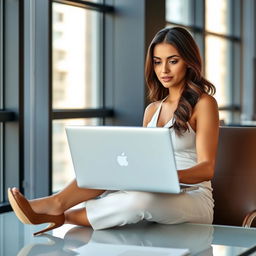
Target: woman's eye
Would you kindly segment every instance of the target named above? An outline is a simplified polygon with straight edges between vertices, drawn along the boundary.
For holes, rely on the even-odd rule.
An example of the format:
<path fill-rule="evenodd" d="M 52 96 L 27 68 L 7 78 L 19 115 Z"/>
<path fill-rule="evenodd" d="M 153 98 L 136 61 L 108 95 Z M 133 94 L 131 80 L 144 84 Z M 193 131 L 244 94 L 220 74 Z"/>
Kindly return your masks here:
<path fill-rule="evenodd" d="M 154 65 L 158 65 L 162 62 L 159 61 L 154 61 Z"/>
<path fill-rule="evenodd" d="M 179 61 L 175 60 L 170 60 L 170 62 L 168 63 L 175 64 Z"/>

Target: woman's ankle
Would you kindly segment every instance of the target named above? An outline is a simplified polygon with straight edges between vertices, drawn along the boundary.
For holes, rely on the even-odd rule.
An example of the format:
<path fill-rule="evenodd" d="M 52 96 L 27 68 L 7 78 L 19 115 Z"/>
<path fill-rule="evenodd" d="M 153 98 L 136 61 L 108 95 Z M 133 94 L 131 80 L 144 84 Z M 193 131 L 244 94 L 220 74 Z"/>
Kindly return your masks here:
<path fill-rule="evenodd" d="M 59 198 L 53 195 L 47 197 L 36 199 L 30 200 L 29 202 L 33 210 L 37 213 L 53 215 L 59 215 L 63 213 L 64 212 L 61 201 Z"/>

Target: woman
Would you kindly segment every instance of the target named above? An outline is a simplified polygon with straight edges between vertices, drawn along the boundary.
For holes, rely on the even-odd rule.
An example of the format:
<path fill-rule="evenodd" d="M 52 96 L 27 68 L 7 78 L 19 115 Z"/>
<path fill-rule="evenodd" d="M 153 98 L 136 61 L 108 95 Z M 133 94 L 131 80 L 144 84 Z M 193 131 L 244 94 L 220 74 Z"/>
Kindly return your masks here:
<path fill-rule="evenodd" d="M 95 229 L 101 229 L 138 222 L 143 219 L 160 223 L 170 224 L 186 222 L 211 223 L 213 218 L 213 207 L 212 190 L 210 181 L 213 176 L 218 136 L 218 129 L 219 123 L 217 103 L 211 95 L 215 93 L 215 87 L 202 76 L 200 54 L 197 46 L 191 35 L 185 29 L 178 27 L 166 28 L 158 32 L 149 46 L 146 62 L 145 74 L 150 98 L 153 102 L 145 110 L 143 125 L 147 127 L 169 127 L 174 145 L 175 157 L 177 164 L 180 183 L 197 184 L 200 189 L 177 194 L 167 194 L 131 191 L 107 191 L 79 188 L 75 180 L 61 191 L 48 197 L 28 201 L 16 188 L 9 189 L 8 193 L 10 202 L 18 218 L 24 223 L 36 224 L 45 223 L 51 223 L 49 227 L 34 234 L 39 234 L 57 227 L 65 223 L 78 225 L 91 226 Z M 79 209 L 69 209 L 82 202 L 86 202 L 86 207 Z"/>

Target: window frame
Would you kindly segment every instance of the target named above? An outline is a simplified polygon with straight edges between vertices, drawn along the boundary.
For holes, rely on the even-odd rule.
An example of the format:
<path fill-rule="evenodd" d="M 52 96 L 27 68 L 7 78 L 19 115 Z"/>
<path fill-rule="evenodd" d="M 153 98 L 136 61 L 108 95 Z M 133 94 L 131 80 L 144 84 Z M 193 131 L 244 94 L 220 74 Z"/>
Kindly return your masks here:
<path fill-rule="evenodd" d="M 112 109 L 105 107 L 105 103 L 104 90 L 105 86 L 104 84 L 105 70 L 104 63 L 102 68 L 103 74 L 102 73 L 103 80 L 102 89 L 103 93 L 102 98 L 103 108 L 96 108 L 92 109 L 88 108 L 84 109 L 52 109 L 52 120 L 56 119 L 60 119 L 83 118 L 103 118 L 103 120 L 108 117 L 113 117 L 114 113 Z M 102 50 L 103 57 L 105 56 L 104 49 L 105 25 L 105 20 L 104 13 L 110 13 L 114 12 L 114 6 L 106 5 L 104 0 L 101 4 L 87 1 L 79 0 L 52 0 L 51 3 L 57 3 L 84 8 L 84 9 L 96 11 L 103 13 L 103 28 L 102 34 L 103 32 L 102 39 L 103 37 L 102 47 L 101 52 Z M 50 28 L 50 33 L 52 36 L 52 28 Z M 50 70 L 52 70 L 52 62 L 50 65 Z M 50 55 L 52 56 L 52 47 Z M 52 86 L 52 78 L 51 80 L 51 88 Z M 50 42 L 53 40 L 50 38 Z M 51 24 L 52 22 L 52 16 L 51 19 Z M 105 63 L 105 60 L 102 62 Z M 52 4 L 51 9 L 52 11 Z M 52 59 L 52 57 L 49 58 Z"/>
<path fill-rule="evenodd" d="M 102 13 L 103 17 L 102 22 L 102 39 L 103 41 L 100 45 L 103 58 L 101 67 L 102 71 L 101 86 L 100 91 L 102 92 L 100 96 L 101 96 L 102 107 L 96 108 L 70 109 L 71 108 L 63 109 L 53 109 L 51 103 L 51 110 L 50 131 L 50 141 L 51 161 L 50 159 L 51 164 L 49 172 L 51 173 L 50 178 L 50 193 L 54 192 L 53 189 L 53 182 L 52 177 L 53 173 L 53 152 L 52 148 L 53 136 L 52 128 L 54 120 L 61 120 L 72 119 L 101 118 L 103 126 L 107 118 L 111 118 L 114 116 L 114 112 L 112 108 L 106 107 L 105 100 L 105 78 L 105 69 L 104 65 L 105 61 L 104 57 L 105 57 L 104 41 L 105 33 L 105 13 L 114 13 L 114 6 L 106 5 L 104 0 L 101 4 L 87 1 L 73 0 L 52 0 L 50 9 L 51 9 L 50 19 L 52 24 L 53 3 L 57 3 L 86 9 L 87 10 L 94 11 Z M 52 52 L 53 54 L 52 41 L 52 25 L 51 24 L 50 32 L 50 60 L 52 60 Z M 53 82 L 51 78 L 50 83 L 50 90 L 49 90 L 51 101 L 52 101 L 52 91 Z M 49 66 L 50 70 L 50 76 L 52 79 L 52 61 L 51 61 Z"/>
<path fill-rule="evenodd" d="M 22 66 L 20 61 L 22 56 L 21 50 L 22 48 L 22 21 L 21 23 L 22 12 L 21 3 L 18 1 L 0 1 L 0 8 L 0 69 L 0 149 L 0 173 L 1 177 L 0 200 L 0 213 L 11 210 L 7 200 L 7 188 L 12 185 L 21 187 L 22 183 L 23 163 L 22 135 L 23 127 L 22 114 L 23 116 L 22 92 L 20 95 L 23 86 L 22 79 Z"/>

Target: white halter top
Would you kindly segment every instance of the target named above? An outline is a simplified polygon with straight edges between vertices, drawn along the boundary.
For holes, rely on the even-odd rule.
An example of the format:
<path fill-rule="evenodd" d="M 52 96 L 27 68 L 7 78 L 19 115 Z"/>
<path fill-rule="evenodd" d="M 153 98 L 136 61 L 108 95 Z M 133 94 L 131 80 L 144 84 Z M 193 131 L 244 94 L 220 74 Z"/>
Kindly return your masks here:
<path fill-rule="evenodd" d="M 184 132 L 182 136 L 178 136 L 174 130 L 173 128 L 170 128 L 170 132 L 171 134 L 174 151 L 175 158 L 178 171 L 179 170 L 186 169 L 191 167 L 197 164 L 196 142 L 196 134 L 192 128 L 191 127 L 189 123 L 188 124 L 189 130 L 185 132 Z M 158 108 L 154 114 L 152 118 L 148 124 L 147 127 L 157 127 L 157 123 L 162 106 L 163 103 L 166 98 L 161 101 L 161 102 Z M 211 182 L 206 181 L 199 184 L 203 187 L 206 187 L 211 188 Z M 164 126 L 165 127 L 169 128 L 173 124 L 174 120 L 173 118 L 167 122 Z"/>

